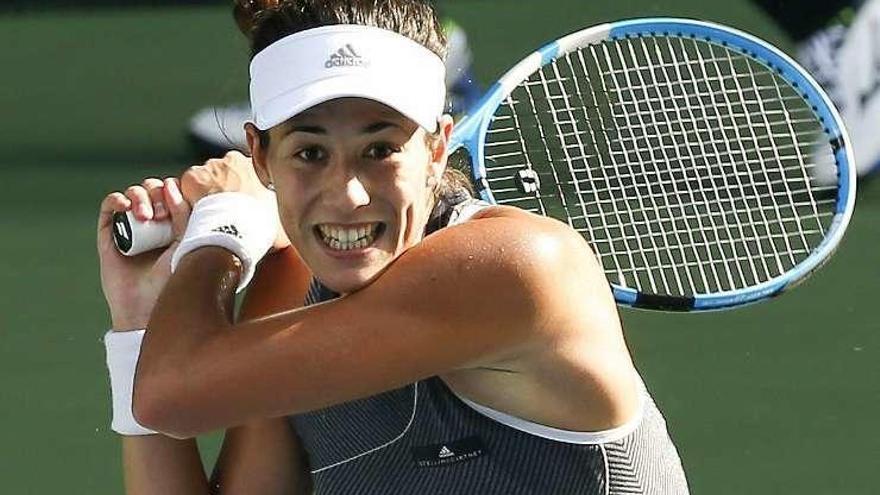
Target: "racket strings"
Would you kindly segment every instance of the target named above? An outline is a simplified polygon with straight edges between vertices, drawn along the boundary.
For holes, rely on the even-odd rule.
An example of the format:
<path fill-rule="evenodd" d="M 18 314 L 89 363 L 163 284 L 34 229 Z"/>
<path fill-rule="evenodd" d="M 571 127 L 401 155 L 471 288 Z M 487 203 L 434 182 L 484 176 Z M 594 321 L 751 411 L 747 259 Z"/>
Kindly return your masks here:
<path fill-rule="evenodd" d="M 742 81 L 738 78 L 731 78 L 740 100 L 731 100 L 732 92 L 724 91 L 720 92 L 728 109 L 735 109 L 737 103 L 745 107 L 744 102 L 756 101 L 758 106 L 756 114 L 762 119 L 766 136 L 763 141 L 769 141 L 772 152 L 772 163 L 777 165 L 787 163 L 801 164 L 805 162 L 804 154 L 800 147 L 794 145 L 792 149 L 796 156 L 793 160 L 784 158 L 781 153 L 779 143 L 797 142 L 797 133 L 793 130 L 794 122 L 789 117 L 789 112 L 784 110 L 780 112 L 781 118 L 771 122 L 771 107 L 781 107 L 784 103 L 779 84 L 775 84 L 776 94 L 765 98 L 752 99 L 744 89 Z M 786 204 L 794 203 L 793 193 L 788 186 L 793 182 L 802 184 L 810 193 L 807 198 L 814 197 L 810 191 L 811 183 L 803 168 L 794 166 L 794 173 L 789 175 L 794 181 L 788 180 L 775 183 L 787 186 L 782 190 L 788 195 Z M 810 243 L 805 236 L 806 231 L 801 229 L 790 229 L 791 232 L 797 232 L 799 236 L 783 237 L 792 267 L 798 261 L 792 254 L 795 248 L 789 243 L 789 239 L 801 241 L 800 248 L 809 249 Z M 734 138 L 739 142 L 747 142 L 750 138 L 754 149 L 761 140 L 756 131 L 760 126 L 746 126 L 745 132 L 738 127 L 734 129 Z M 755 68 L 758 64 L 752 63 L 740 64 L 747 69 L 747 73 L 751 78 L 752 86 L 759 87 Z M 730 50 L 724 50 L 728 60 L 728 67 L 733 71 L 737 61 Z M 774 183 L 767 168 L 762 166 L 755 169 L 761 172 L 766 183 Z M 762 221 L 768 226 L 772 220 L 766 216 L 766 209 L 757 209 L 761 216 L 760 220 L 754 217 L 753 221 Z M 756 198 L 762 196 L 756 185 L 762 182 L 758 180 L 748 182 Z M 786 271 L 788 267 L 777 257 L 777 274 Z M 774 218 L 782 222 L 790 217 L 778 209 Z M 720 51 L 720 46 L 709 44 L 708 48 L 713 54 Z M 716 121 L 721 121 L 716 98 L 714 108 L 716 112 Z M 814 203 L 809 202 L 814 218 L 818 215 Z M 746 159 L 744 148 L 737 149 L 741 159 Z M 758 249 L 759 254 L 763 254 L 762 243 L 752 245 Z M 713 62 L 720 73 L 719 58 L 715 57 Z M 701 51 L 695 51 L 698 57 L 702 56 Z M 783 134 L 778 133 L 781 127 Z M 743 187 L 740 180 L 738 186 Z M 679 44 L 684 43 L 679 38 Z M 767 77 L 764 72 L 761 77 Z M 740 176 L 734 176 L 738 181 Z M 744 247 L 749 248 L 748 242 Z M 774 201 L 770 205 L 777 205 Z"/>
<path fill-rule="evenodd" d="M 746 255 L 747 265 L 740 263 L 730 263 L 725 260 L 725 266 L 729 266 L 735 268 L 741 268 L 738 270 L 733 270 L 739 277 L 740 284 L 746 285 L 750 284 L 742 268 L 750 268 L 753 277 L 752 282 L 760 281 L 762 276 L 765 277 L 772 274 L 772 270 L 766 262 L 761 266 L 756 265 L 753 259 L 757 256 L 759 260 L 764 261 L 765 257 L 764 250 L 761 242 L 753 243 L 750 247 L 750 243 L 744 242 L 742 246 Z M 734 140 L 722 140 L 721 142 L 729 145 L 723 147 L 713 140 L 711 145 L 716 156 L 719 157 L 719 164 L 723 169 L 725 165 L 733 165 L 731 164 L 722 164 L 720 157 L 731 155 L 736 156 L 737 161 L 747 160 L 743 147 L 731 147 L 729 144 L 743 142 L 743 136 L 735 126 Z M 719 106 L 735 111 L 736 108 L 731 100 L 729 92 L 722 89 L 719 93 L 723 98 L 723 100 L 713 96 L 707 109 L 712 110 L 716 110 L 713 116 L 716 125 L 724 125 L 723 119 L 718 111 Z M 748 214 L 748 222 L 733 222 L 735 228 L 739 230 L 738 235 L 744 239 L 748 237 L 748 228 L 743 225 L 752 226 L 752 233 L 756 235 L 755 225 L 769 225 L 769 219 L 763 213 L 764 209 L 761 209 L 761 221 L 755 218 L 750 210 L 746 210 Z M 720 175 L 724 178 L 724 183 L 721 187 L 729 191 L 732 186 L 738 191 L 743 191 L 744 184 L 736 173 L 731 174 L 726 171 Z M 733 78 L 736 88 L 736 94 L 739 98 L 739 102 L 750 101 L 749 96 L 745 95 L 737 78 Z M 728 208 L 736 209 L 736 200 L 730 194 L 726 195 L 719 194 L 718 197 L 728 196 L 724 198 L 728 204 Z M 778 256 L 775 258 L 777 274 L 785 271 L 782 261 Z M 754 186 L 754 182 L 748 181 L 751 186 L 751 191 L 746 192 L 747 195 L 752 194 L 756 197 L 760 197 L 760 194 Z M 704 72 L 706 66 L 699 51 L 696 51 L 697 56 L 701 59 L 697 68 L 702 68 Z M 739 253 L 740 249 L 736 249 L 737 245 L 732 245 L 735 258 Z M 713 59 L 712 64 L 714 64 L 719 74 L 721 72 L 716 59 Z M 752 76 L 751 64 L 746 64 L 749 70 L 748 73 Z M 691 75 L 696 79 L 701 75 L 692 73 Z M 711 88 L 711 81 L 706 81 L 706 86 Z M 686 50 L 682 50 L 687 60 L 688 55 Z M 732 174 L 734 181 L 732 185 L 729 180 Z M 775 155 L 778 155 L 775 149 L 771 144 Z M 689 69 L 694 68 L 690 65 L 686 65 Z M 758 167 L 758 170 L 764 170 L 763 167 Z M 773 143 L 772 136 L 769 140 Z M 763 271 L 759 275 L 759 269 Z M 755 139 L 752 143 L 757 144 Z M 682 43 L 681 39 L 677 40 Z M 750 130 L 752 126 L 748 126 Z M 788 249 L 789 253 L 792 249 Z"/>
<path fill-rule="evenodd" d="M 719 103 L 725 103 L 718 99 L 716 99 L 712 102 L 716 104 L 709 108 L 717 108 Z M 726 179 L 732 176 L 729 172 L 721 176 Z M 694 64 L 684 64 L 684 67 L 691 68 L 695 66 Z M 721 150 L 717 149 L 715 151 L 717 155 L 721 151 L 726 151 L 728 152 L 732 150 Z M 721 93 L 725 98 L 729 103 L 729 99 L 726 93 Z M 735 139 L 742 140 L 743 136 L 738 134 Z M 745 236 L 745 234 L 740 227 L 739 235 Z M 752 264 L 751 268 L 753 272 L 756 270 L 756 267 Z M 742 273 L 740 273 L 740 280 L 744 279 Z M 722 142 L 725 144 L 729 141 L 725 140 Z M 749 254 L 753 256 L 755 253 L 750 252 Z M 735 207 L 735 206 L 732 202 L 730 206 Z M 729 183 L 723 185 L 729 187 Z M 754 219 L 748 219 L 753 223 Z M 729 196 L 728 198 L 723 198 L 730 200 Z M 760 246 L 757 246 L 759 250 L 760 250 Z M 697 74 L 696 77 L 700 77 Z M 741 225 L 737 225 L 738 228 Z M 741 184 L 737 184 L 738 186 Z M 736 175 L 733 176 L 736 177 Z"/>
<path fill-rule="evenodd" d="M 658 220 L 647 215 L 653 212 L 659 214 L 659 205 L 653 195 L 648 195 L 648 201 L 644 200 L 646 196 L 638 193 L 639 186 L 638 182 L 633 182 L 636 186 L 635 202 L 629 200 L 639 208 L 635 211 L 626 211 L 632 226 L 632 234 L 628 236 L 636 240 L 636 245 L 641 246 L 646 244 L 642 239 L 650 241 L 651 252 L 642 254 L 639 266 L 661 266 L 673 263 L 671 251 L 667 251 L 665 260 L 660 247 L 666 243 L 649 232 L 638 228 L 642 223 L 646 225 Z M 645 174 L 651 162 L 640 154 L 634 154 L 631 159 L 620 160 L 614 153 L 609 155 L 614 168 L 603 168 L 603 179 L 607 184 L 613 179 L 617 180 L 618 189 L 625 186 L 630 187 L 630 181 L 623 182 L 618 174 L 609 175 L 615 168 L 624 171 L 627 177 L 637 177 L 634 169 L 637 165 Z M 671 272 L 673 277 L 666 277 L 667 270 L 645 270 L 650 291 L 656 293 L 660 292 L 679 294 L 683 293 L 682 278 L 677 270 Z M 624 128 L 609 132 L 603 129 L 605 139 L 617 137 L 616 142 L 620 143 L 621 150 L 626 149 L 621 139 L 627 134 L 635 140 L 634 130 L 627 121 Z M 632 285 L 633 277 L 627 278 L 628 273 L 616 267 L 618 283 L 625 286 Z M 692 237 L 688 240 L 681 240 L 677 230 L 671 230 L 674 237 L 671 242 L 680 246 L 688 242 L 691 246 L 697 241 Z M 705 283 L 706 277 L 704 272 L 693 274 L 685 272 L 685 279 L 694 286 L 695 275 L 699 275 Z M 601 86 L 604 98 L 616 90 L 609 86 L 603 78 Z M 614 123 L 615 128 L 619 123 L 618 118 L 613 110 L 608 116 L 601 114 L 603 120 L 607 118 Z M 580 65 L 586 74 L 587 62 L 582 58 L 578 58 Z M 629 265 L 629 274 L 639 273 L 635 265 Z M 676 284 L 676 290 L 669 287 L 669 278 L 673 279 Z M 570 58 L 568 69 L 574 73 L 574 66 Z M 605 49 L 602 54 L 605 59 L 609 59 L 609 52 Z M 685 252 L 679 248 L 677 255 L 686 256 Z M 626 243 L 620 246 L 628 249 L 632 243 Z M 650 160 L 657 160 L 652 151 Z M 564 87 L 560 84 L 557 89 L 564 91 Z M 651 276 L 655 271 L 660 277 Z M 602 127 L 606 128 L 609 124 L 603 123 Z M 599 55 L 594 52 L 594 60 Z M 634 125 L 644 125 L 641 121 Z M 639 222 L 643 217 L 646 222 Z M 662 286 L 658 287 L 658 279 Z M 636 115 L 640 120 L 642 115 Z M 622 214 L 615 212 L 618 217 Z"/>
<path fill-rule="evenodd" d="M 679 248 L 677 253 L 669 252 L 667 258 L 671 258 L 678 254 L 678 262 L 690 254 L 697 256 L 701 255 L 695 246 L 699 244 L 705 244 L 705 239 L 698 239 L 692 233 L 702 233 L 698 230 L 686 229 L 682 232 L 675 228 L 672 232 L 674 238 L 670 240 L 672 244 L 677 244 Z M 641 170 L 644 177 L 652 172 L 648 167 L 659 159 L 652 151 L 651 156 L 645 157 L 639 153 L 634 155 L 635 160 L 626 160 L 616 163 L 619 168 L 621 163 L 627 165 L 627 175 L 635 177 L 632 164 L 636 163 Z M 681 294 L 682 277 L 675 276 L 677 290 L 671 289 L 665 275 L 666 271 L 658 270 L 662 278 L 662 286 L 658 287 L 657 281 L 651 276 L 647 276 L 648 287 L 640 287 L 653 292 L 674 293 Z M 657 245 L 663 245 L 663 240 L 654 241 L 655 236 L 647 235 L 652 242 L 653 252 L 642 256 L 642 266 L 668 266 L 670 263 L 664 261 Z M 625 116 L 627 123 L 631 122 L 636 125 L 624 125 L 623 131 L 629 131 L 618 134 L 618 138 L 625 138 L 628 133 L 632 139 L 637 139 L 633 130 L 644 128 L 645 123 L 642 115 L 638 114 L 634 116 Z M 714 277 L 714 282 L 718 284 L 720 279 L 717 272 L 712 272 L 708 276 L 705 270 L 699 270 L 695 274 L 685 270 L 685 278 L 692 286 L 698 280 L 705 285 L 709 285 L 710 277 Z M 654 198 L 650 198 L 650 210 L 642 199 L 642 195 L 638 194 L 639 213 L 659 212 L 659 204 Z M 612 78 L 609 85 L 602 78 L 602 92 L 607 95 L 617 89 L 621 82 L 619 78 Z M 593 52 L 594 62 L 599 62 L 600 55 L 606 61 L 610 60 L 612 56 L 607 49 L 600 54 Z M 624 273 L 618 271 L 617 275 L 620 283 L 627 286 Z M 670 209 L 670 205 L 667 201 L 666 206 L 666 217 L 674 214 Z M 634 224 L 638 224 L 638 215 L 630 214 L 631 220 Z M 629 74 L 625 74 L 625 83 L 632 85 L 633 81 L 629 78 Z M 682 245 L 687 245 L 691 248 L 689 253 L 684 251 Z M 673 275 L 677 275 L 678 271 L 672 271 Z M 653 217 L 650 222 L 657 221 Z M 612 113 L 612 118 L 618 117 Z M 645 234 L 637 231 L 637 234 Z"/>
<path fill-rule="evenodd" d="M 567 159 L 564 163 L 569 165 L 567 172 L 570 182 L 580 184 L 574 169 L 574 164 L 582 161 L 580 155 L 572 156 L 568 151 L 568 142 L 574 141 L 571 146 L 581 150 L 586 150 L 577 125 L 581 116 L 574 113 L 577 107 L 585 111 L 589 108 L 595 110 L 592 121 L 602 122 L 601 131 L 607 131 L 602 115 L 598 112 L 601 108 L 597 101 L 587 102 L 581 101 L 580 106 L 572 105 L 568 93 L 562 93 L 563 102 L 560 109 L 558 98 L 554 98 L 546 79 L 542 77 L 540 83 L 545 101 L 551 104 L 551 109 L 560 141 L 558 149 L 564 150 Z M 626 285 L 622 277 L 625 269 L 639 266 L 646 262 L 645 250 L 650 248 L 642 243 L 641 239 L 636 238 L 636 249 L 630 249 L 629 246 L 612 243 L 608 244 L 611 257 L 603 257 L 603 263 L 606 267 L 606 272 L 610 269 L 617 275 L 622 284 Z M 611 232 L 629 219 L 629 225 L 634 225 L 632 216 L 627 220 L 613 202 L 604 204 L 611 208 L 602 208 L 603 203 L 592 203 L 600 207 L 600 214 L 593 217 L 599 220 L 596 224 L 601 232 Z M 581 201 L 582 215 L 572 215 L 570 210 L 566 212 L 571 226 L 580 231 L 586 230 L 575 221 L 590 218 L 587 209 L 587 203 Z M 585 167 L 586 177 L 582 181 L 592 184 L 596 178 L 590 168 Z M 597 155 L 599 170 L 604 169 L 606 160 L 604 155 Z M 578 78 L 571 78 L 575 85 L 576 94 L 584 94 L 580 87 Z M 651 284 L 655 285 L 653 270 L 644 272 Z M 557 84 L 561 79 L 558 66 L 553 64 L 554 74 Z M 593 143 L 598 139 L 592 128 L 588 138 Z M 566 133 L 561 127 L 566 124 L 571 126 L 575 132 Z M 559 112 L 567 112 L 567 119 L 560 118 Z M 585 112 L 582 118 L 590 120 L 590 116 Z M 584 224 L 589 232 L 591 224 Z M 565 134 L 575 139 L 564 139 Z"/>
<path fill-rule="evenodd" d="M 822 240 L 833 216 L 835 199 L 823 197 L 810 178 L 813 168 L 832 165 L 834 158 L 811 109 L 775 72 L 732 50 L 695 39 L 640 38 L 601 43 L 573 51 L 539 71 L 518 87 L 499 109 L 490 128 L 486 150 L 487 179 L 498 203 L 509 203 L 564 220 L 590 240 L 612 282 L 647 292 L 682 295 L 727 291 L 758 284 L 779 275 L 806 258 Z M 539 177 L 540 189 L 527 192 L 516 176 L 524 169 Z"/>
<path fill-rule="evenodd" d="M 761 157 L 764 153 L 779 151 L 786 151 L 792 154 L 780 154 L 780 170 L 787 171 L 798 171 L 807 170 L 819 166 L 826 166 L 827 163 L 806 162 L 802 163 L 796 162 L 801 155 L 820 146 L 827 145 L 827 141 L 817 141 L 807 144 L 797 144 L 759 145 L 750 150 L 744 157 L 745 162 L 760 164 L 765 162 Z M 671 132 L 669 136 L 664 136 L 664 142 L 638 140 L 632 142 L 632 146 L 628 148 L 631 152 L 648 153 L 652 148 L 673 151 L 679 147 L 672 143 L 666 142 L 666 138 L 684 137 L 686 135 Z M 498 148 L 519 144 L 515 141 L 497 141 L 485 146 L 492 154 L 493 158 L 520 157 L 523 153 L 516 151 L 492 151 Z M 727 145 L 727 141 L 723 139 L 711 139 L 703 142 L 711 146 Z M 608 150 L 609 153 L 626 158 L 628 152 L 626 148 Z M 559 137 L 566 138 L 577 137 L 578 132 L 563 132 Z M 580 154 L 577 158 L 586 159 L 598 158 L 598 154 Z M 507 165 L 506 168 L 514 168 L 522 166 L 525 162 Z M 821 186 L 816 189 L 835 190 L 834 186 Z M 791 180 L 786 176 L 781 176 L 779 180 Z M 627 138 L 622 138 L 620 142 L 626 142 Z M 567 146 L 576 150 L 578 146 Z M 505 167 L 497 167 L 493 170 L 503 169 Z M 747 175 L 741 171 L 736 171 L 742 175 Z M 489 131 L 490 135 L 498 131 Z M 793 163 L 786 167 L 785 163 Z M 803 182 L 801 178 L 795 182 Z M 559 150 L 562 148 L 553 148 Z"/>

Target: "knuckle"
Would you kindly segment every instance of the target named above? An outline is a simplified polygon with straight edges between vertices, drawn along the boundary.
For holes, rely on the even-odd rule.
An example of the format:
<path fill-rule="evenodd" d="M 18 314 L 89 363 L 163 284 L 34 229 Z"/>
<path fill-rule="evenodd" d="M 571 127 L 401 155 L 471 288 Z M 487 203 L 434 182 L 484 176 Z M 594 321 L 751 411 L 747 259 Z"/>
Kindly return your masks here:
<path fill-rule="evenodd" d="M 143 180 L 141 185 L 146 189 L 153 189 L 157 187 L 162 187 L 162 181 L 157 178 L 147 178 Z"/>
<path fill-rule="evenodd" d="M 192 166 L 187 169 L 181 176 L 180 181 L 183 183 L 188 183 L 192 181 L 196 180 L 199 174 L 199 166 Z"/>
<path fill-rule="evenodd" d="M 139 185 L 133 185 L 128 187 L 125 191 L 125 195 L 130 197 L 131 196 L 139 196 L 145 193 L 145 191 L 143 187 Z"/>
<path fill-rule="evenodd" d="M 121 193 L 115 192 L 107 194 L 101 201 L 99 208 L 103 210 L 108 209 L 119 201 L 118 195 Z"/>

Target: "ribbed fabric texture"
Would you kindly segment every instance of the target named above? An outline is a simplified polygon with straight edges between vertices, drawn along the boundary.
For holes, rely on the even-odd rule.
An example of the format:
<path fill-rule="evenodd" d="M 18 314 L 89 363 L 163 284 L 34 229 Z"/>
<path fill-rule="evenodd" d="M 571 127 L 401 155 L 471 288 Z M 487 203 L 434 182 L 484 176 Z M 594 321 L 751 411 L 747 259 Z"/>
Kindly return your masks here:
<path fill-rule="evenodd" d="M 614 495 L 639 494 L 688 494 L 688 488 L 681 462 L 676 449 L 669 436 L 664 418 L 649 395 L 646 391 L 644 418 L 635 432 L 619 441 L 604 444 L 609 468 L 608 474 L 609 494 Z"/>
<path fill-rule="evenodd" d="M 569 444 L 543 438 L 513 429 L 480 414 L 456 397 L 439 377 L 433 377 L 399 389 L 289 418 L 308 453 L 315 495 L 468 494 L 493 495 L 545 494 L 622 495 L 626 494 L 671 495 L 688 494 L 688 488 L 677 452 L 668 435 L 664 419 L 649 396 L 644 402 L 645 411 L 642 422 L 633 433 L 617 442 L 592 445 Z M 334 299 L 336 294 L 313 281 L 307 304 Z M 445 214 L 455 209 L 447 204 L 443 216 L 447 222 L 456 215 Z"/>

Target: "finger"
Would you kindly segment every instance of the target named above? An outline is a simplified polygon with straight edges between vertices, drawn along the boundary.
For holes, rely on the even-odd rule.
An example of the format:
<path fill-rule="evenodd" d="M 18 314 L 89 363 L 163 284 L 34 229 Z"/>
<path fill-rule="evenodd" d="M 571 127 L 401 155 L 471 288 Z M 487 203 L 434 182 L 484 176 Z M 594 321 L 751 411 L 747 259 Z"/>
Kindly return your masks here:
<path fill-rule="evenodd" d="M 142 186 L 147 192 L 153 211 L 153 221 L 161 221 L 168 218 L 168 212 L 163 192 L 164 182 L 157 178 L 148 178 L 143 181 Z"/>
<path fill-rule="evenodd" d="M 97 228 L 98 232 L 98 245 L 99 249 L 112 244 L 113 215 L 117 212 L 127 211 L 131 206 L 131 201 L 123 194 L 119 192 L 113 192 L 105 197 L 102 201 L 100 209 Z"/>
<path fill-rule="evenodd" d="M 102 201 L 99 212 L 98 229 L 99 231 L 108 227 L 112 221 L 113 214 L 117 212 L 126 211 L 130 208 L 131 202 L 126 196 L 119 192 L 114 192 L 107 195 Z"/>
<path fill-rule="evenodd" d="M 201 198 L 209 193 L 207 190 L 212 182 L 210 177 L 210 173 L 205 165 L 191 166 L 183 173 L 177 185 L 182 194 L 184 199 L 190 204 L 194 204 Z"/>
<path fill-rule="evenodd" d="M 132 202 L 131 210 L 136 219 L 143 222 L 151 220 L 154 214 L 151 201 L 148 193 L 144 187 L 139 185 L 129 187 L 125 192 L 125 196 Z"/>
<path fill-rule="evenodd" d="M 175 237 L 179 239 L 185 232 L 191 211 L 191 205 L 185 200 L 180 188 L 179 181 L 175 178 L 165 178 L 163 190 L 164 196 L 172 223 Z"/>
<path fill-rule="evenodd" d="M 250 158 L 237 150 L 229 150 L 224 157 L 225 160 L 231 160 L 232 162 L 243 161 L 243 162 L 250 161 Z"/>
<path fill-rule="evenodd" d="M 107 195 L 102 201 L 100 207 L 100 218 L 106 218 L 111 217 L 115 212 L 126 211 L 131 207 L 131 201 L 123 194 L 119 192 L 114 192 Z"/>

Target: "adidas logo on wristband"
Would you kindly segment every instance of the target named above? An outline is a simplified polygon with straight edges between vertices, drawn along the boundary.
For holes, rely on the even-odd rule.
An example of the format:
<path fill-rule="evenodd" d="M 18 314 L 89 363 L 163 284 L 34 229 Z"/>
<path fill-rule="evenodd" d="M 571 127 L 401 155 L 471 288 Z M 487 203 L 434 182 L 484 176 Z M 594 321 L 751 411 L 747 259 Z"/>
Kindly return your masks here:
<path fill-rule="evenodd" d="M 226 225 L 212 229 L 212 232 L 215 232 L 227 234 L 240 239 L 243 238 L 235 225 Z"/>
<path fill-rule="evenodd" d="M 242 192 L 221 192 L 201 198 L 194 206 L 185 232 L 172 256 L 171 262 L 172 272 L 176 271 L 182 258 L 191 252 L 202 247 L 213 246 L 226 249 L 239 258 L 241 264 L 241 275 L 237 291 L 242 291 L 255 273 L 255 266 L 271 247 L 278 233 L 278 215 L 276 202 L 268 197 L 258 198 Z"/>

